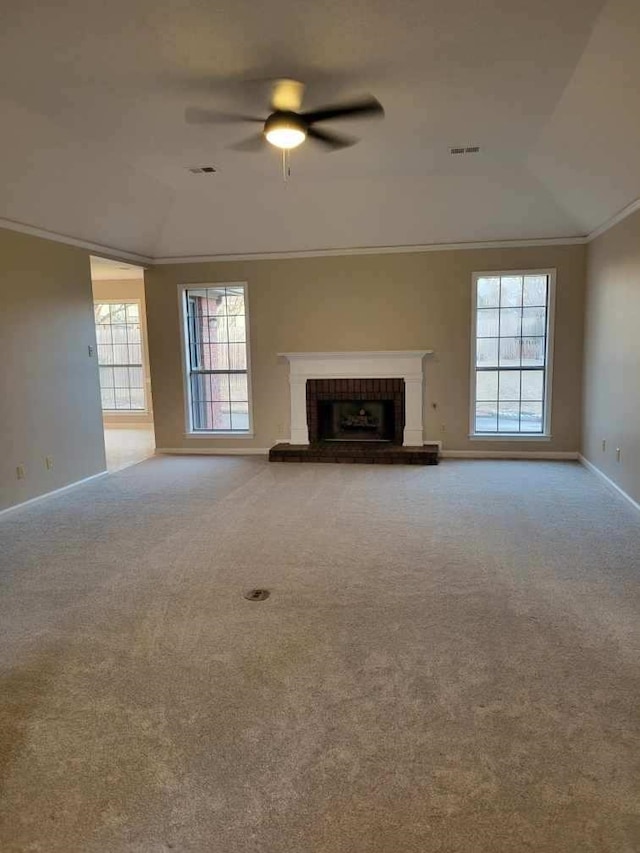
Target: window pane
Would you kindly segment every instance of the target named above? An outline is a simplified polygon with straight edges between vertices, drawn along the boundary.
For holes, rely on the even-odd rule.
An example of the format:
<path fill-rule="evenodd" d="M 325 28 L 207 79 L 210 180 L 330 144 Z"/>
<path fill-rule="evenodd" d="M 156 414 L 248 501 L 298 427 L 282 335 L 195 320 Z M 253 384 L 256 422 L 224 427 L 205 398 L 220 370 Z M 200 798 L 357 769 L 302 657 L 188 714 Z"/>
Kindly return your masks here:
<path fill-rule="evenodd" d="M 227 317 L 228 327 L 228 340 L 232 342 L 242 342 L 246 341 L 245 318 L 243 315 L 237 315 Z"/>
<path fill-rule="evenodd" d="M 496 309 L 479 309 L 477 312 L 477 337 L 481 338 L 490 337 L 498 337 L 499 323 L 499 311 Z"/>
<path fill-rule="evenodd" d="M 127 322 L 132 323 L 137 323 L 139 320 L 139 307 L 137 303 L 128 303 L 126 306 L 126 316 Z"/>
<path fill-rule="evenodd" d="M 232 429 L 243 430 L 249 430 L 249 422 L 248 403 L 238 402 L 233 402 L 231 405 L 231 421 Z"/>
<path fill-rule="evenodd" d="M 144 389 L 140 388 L 132 388 L 130 392 L 131 398 L 131 409 L 145 409 L 144 396 Z"/>
<path fill-rule="evenodd" d="M 522 301 L 523 281 L 522 276 L 503 276 L 501 279 L 501 307 L 518 307 L 522 305 Z"/>
<path fill-rule="evenodd" d="M 520 371 L 499 371 L 499 395 L 498 399 L 501 401 L 520 401 Z"/>
<path fill-rule="evenodd" d="M 229 370 L 228 344 L 211 344 L 203 346 L 203 352 L 204 360 L 202 365 L 203 369 L 212 370 Z"/>
<path fill-rule="evenodd" d="M 499 345 L 499 358 L 501 366 L 507 366 L 520 367 L 521 338 L 501 338 Z"/>
<path fill-rule="evenodd" d="M 114 384 L 113 369 L 108 367 L 99 367 L 100 379 L 100 384 L 103 389 L 109 388 L 113 388 Z"/>
<path fill-rule="evenodd" d="M 225 402 L 229 400 L 229 376 L 226 374 L 214 374 L 206 377 L 207 382 L 206 391 L 206 399 L 210 401 Z"/>
<path fill-rule="evenodd" d="M 493 307 L 497 308 L 499 305 L 500 283 L 499 277 L 482 277 L 477 279 L 477 308 L 489 308 Z"/>
<path fill-rule="evenodd" d="M 227 330 L 227 320 L 226 316 L 205 318 L 202 323 L 200 332 L 202 341 L 213 343 L 226 343 L 228 339 Z"/>
<path fill-rule="evenodd" d="M 544 336 L 546 333 L 546 308 L 523 308 L 522 331 L 523 336 Z"/>
<path fill-rule="evenodd" d="M 102 388 L 101 391 L 102 409 L 115 409 L 115 397 L 114 392 L 112 388 Z"/>
<path fill-rule="evenodd" d="M 226 288 L 227 312 L 228 315 L 236 315 L 245 314 L 244 291 L 242 288 Z"/>
<path fill-rule="evenodd" d="M 114 387 L 119 388 L 128 388 L 128 369 L 121 367 L 113 367 L 114 383 Z"/>
<path fill-rule="evenodd" d="M 128 388 L 119 388 L 115 387 L 115 399 L 116 409 L 130 409 L 130 396 Z"/>
<path fill-rule="evenodd" d="M 99 364 L 113 364 L 113 348 L 109 345 L 98 345 L 98 358 Z"/>
<path fill-rule="evenodd" d="M 498 375 L 497 371 L 480 371 L 476 373 L 476 401 L 496 401 L 498 397 Z"/>
<path fill-rule="evenodd" d="M 94 303 L 94 311 L 96 324 L 108 324 L 110 320 L 110 306 L 105 303 Z"/>
<path fill-rule="evenodd" d="M 522 401 L 543 401 L 544 373 L 541 369 L 540 371 L 524 371 L 522 375 Z"/>
<path fill-rule="evenodd" d="M 143 388 L 143 375 L 142 368 L 138 367 L 128 367 L 129 388 Z"/>
<path fill-rule="evenodd" d="M 476 403 L 475 432 L 497 432 L 497 403 L 484 402 L 484 403 Z"/>
<path fill-rule="evenodd" d="M 113 324 L 122 324 L 126 322 L 126 306 L 123 304 L 110 304 L 110 322 Z"/>
<path fill-rule="evenodd" d="M 140 344 L 129 344 L 127 351 L 126 359 L 126 363 L 138 365 L 142 365 L 142 357 L 141 348 Z"/>
<path fill-rule="evenodd" d="M 128 348 L 126 344 L 118 344 L 113 346 L 113 358 L 115 364 L 127 364 L 129 357 Z"/>
<path fill-rule="evenodd" d="M 521 405 L 521 431 L 526 432 L 542 432 L 543 428 L 542 417 L 542 410 L 543 406 L 542 402 L 527 402 L 523 401 Z"/>
<path fill-rule="evenodd" d="M 112 342 L 111 326 L 107 324 L 96 325 L 96 341 L 98 345 L 110 345 Z"/>
<path fill-rule="evenodd" d="M 203 314 L 210 317 L 213 317 L 226 314 L 226 301 L 224 288 L 207 288 L 207 298 L 202 300 Z"/>
<path fill-rule="evenodd" d="M 476 358 L 478 367 L 488 367 L 497 366 L 498 362 L 498 339 L 477 339 L 477 354 Z"/>
<path fill-rule="evenodd" d="M 229 368 L 233 370 L 244 370 L 247 368 L 246 359 L 246 344 L 232 343 L 229 346 Z"/>
<path fill-rule="evenodd" d="M 519 337 L 521 333 L 521 309 L 506 308 L 500 311 L 500 337 Z"/>
<path fill-rule="evenodd" d="M 219 430 L 231 430 L 230 405 L 228 402 L 215 402 L 210 404 L 212 415 L 212 428 Z"/>
<path fill-rule="evenodd" d="M 248 383 L 246 374 L 233 374 L 229 376 L 230 392 L 230 399 L 233 401 L 248 401 Z"/>
<path fill-rule="evenodd" d="M 520 404 L 516 402 L 499 403 L 498 418 L 498 432 L 519 432 L 519 427 Z"/>
<path fill-rule="evenodd" d="M 522 363 L 526 366 L 544 366 L 545 356 L 545 338 L 523 338 L 522 343 Z"/>
<path fill-rule="evenodd" d="M 547 275 L 530 275 L 524 277 L 524 285 L 523 304 L 526 306 L 542 306 L 546 305 L 547 297 Z"/>
<path fill-rule="evenodd" d="M 135 323 L 133 324 L 129 324 L 127 328 L 128 330 L 128 343 L 141 343 L 141 332 L 139 324 Z"/>

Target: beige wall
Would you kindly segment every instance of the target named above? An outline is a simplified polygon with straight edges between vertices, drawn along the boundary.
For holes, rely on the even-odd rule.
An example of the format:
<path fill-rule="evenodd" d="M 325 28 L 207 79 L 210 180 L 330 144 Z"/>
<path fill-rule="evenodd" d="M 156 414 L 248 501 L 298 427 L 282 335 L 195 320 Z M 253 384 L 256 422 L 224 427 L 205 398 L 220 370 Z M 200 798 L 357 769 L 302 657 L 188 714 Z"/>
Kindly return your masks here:
<path fill-rule="evenodd" d="M 137 412 L 107 413 L 103 414 L 104 424 L 110 426 L 129 426 L 137 424 L 149 424 L 153 422 L 147 327 L 146 320 L 146 307 L 144 282 L 142 277 L 138 280 L 134 279 L 120 280 L 102 280 L 93 282 L 93 296 L 95 301 L 134 300 L 139 300 L 141 305 L 141 325 L 143 345 L 143 363 L 145 379 L 145 389 L 147 412 Z"/>
<path fill-rule="evenodd" d="M 0 509 L 16 504 L 105 470 L 104 447 L 98 385 L 97 360 L 89 357 L 87 347 L 96 345 L 88 251 L 5 230 L 0 231 Z M 17 481 L 16 468 L 19 464 L 25 466 L 26 478 Z M 45 466 L 45 456 L 53 456 L 54 466 L 50 471 Z"/>
<path fill-rule="evenodd" d="M 584 387 L 584 436 L 583 455 L 617 484 L 636 501 L 640 501 L 640 212 L 636 212 L 590 243 L 588 249 Z M 621 450 L 620 463 L 615 459 L 618 446 Z M 602 440 L 606 440 L 606 450 L 602 450 Z"/>
<path fill-rule="evenodd" d="M 433 349 L 437 354 L 426 362 L 426 406 L 425 439 L 443 439 L 445 449 L 465 450 L 578 451 L 580 444 L 581 377 L 585 265 L 584 245 L 524 248 L 469 250 L 218 263 L 161 265 L 145 272 L 156 438 L 158 448 L 253 447 L 265 449 L 289 433 L 288 365 L 276 356 L 279 351 L 298 351 Z M 552 441 L 546 442 L 494 442 L 469 440 L 469 400 L 471 293 L 472 273 L 476 271 L 557 267 L 555 358 L 553 377 Z M 255 439 L 206 439 L 185 437 L 183 385 L 177 288 L 180 283 L 248 281 Z"/>

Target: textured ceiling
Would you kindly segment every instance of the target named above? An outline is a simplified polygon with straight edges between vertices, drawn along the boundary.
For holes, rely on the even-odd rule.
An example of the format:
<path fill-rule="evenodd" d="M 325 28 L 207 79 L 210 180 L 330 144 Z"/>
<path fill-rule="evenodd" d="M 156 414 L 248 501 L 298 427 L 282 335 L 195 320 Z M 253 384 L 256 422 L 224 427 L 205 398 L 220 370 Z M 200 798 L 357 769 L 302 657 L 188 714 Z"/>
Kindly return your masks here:
<path fill-rule="evenodd" d="M 640 4 L 635 0 L 488 0 L 444 4 L 438 0 L 316 0 L 312 2 L 236 0 L 168 0 L 63 0 L 5 0 L 0 38 L 0 217 L 123 251 L 163 257 L 583 236 L 640 196 L 640 50 Z M 356 147 L 329 154 L 306 145 L 292 154 L 292 180 L 284 185 L 276 150 L 247 155 L 227 147 L 255 130 L 249 125 L 194 126 L 184 123 L 185 107 L 197 106 L 265 114 L 269 77 L 292 76 L 306 82 L 305 108 L 371 91 L 386 106 L 386 121 L 343 122 L 338 129 L 363 137 Z M 480 155 L 452 158 L 448 148 L 480 144 Z M 186 167 L 210 164 L 218 168 L 215 175 L 191 175 Z"/>

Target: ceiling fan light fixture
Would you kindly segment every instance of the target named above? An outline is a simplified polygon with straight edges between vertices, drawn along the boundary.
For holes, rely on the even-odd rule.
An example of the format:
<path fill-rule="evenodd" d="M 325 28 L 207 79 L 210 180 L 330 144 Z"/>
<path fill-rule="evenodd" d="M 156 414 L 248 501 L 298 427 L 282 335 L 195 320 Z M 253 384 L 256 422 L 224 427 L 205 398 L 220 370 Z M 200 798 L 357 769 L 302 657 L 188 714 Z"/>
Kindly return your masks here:
<path fill-rule="evenodd" d="M 267 119 L 264 131 L 267 141 L 276 147 L 286 150 L 292 149 L 300 145 L 306 138 L 306 128 L 297 116 L 291 116 L 274 114 Z"/>

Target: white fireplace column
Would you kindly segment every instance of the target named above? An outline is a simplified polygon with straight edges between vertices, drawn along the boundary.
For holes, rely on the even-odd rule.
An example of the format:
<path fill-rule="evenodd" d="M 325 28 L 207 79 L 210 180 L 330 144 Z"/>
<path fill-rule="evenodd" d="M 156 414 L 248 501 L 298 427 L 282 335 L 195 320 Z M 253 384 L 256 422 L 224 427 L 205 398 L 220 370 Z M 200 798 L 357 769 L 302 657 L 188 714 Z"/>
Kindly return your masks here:
<path fill-rule="evenodd" d="M 407 351 L 284 353 L 278 354 L 288 359 L 290 366 L 291 428 L 291 444 L 302 445 L 309 444 L 306 403 L 306 384 L 308 379 L 342 378 L 351 379 L 390 378 L 402 378 L 405 382 L 405 422 L 403 446 L 423 446 L 423 389 L 424 383 L 423 360 L 432 350 Z"/>

